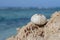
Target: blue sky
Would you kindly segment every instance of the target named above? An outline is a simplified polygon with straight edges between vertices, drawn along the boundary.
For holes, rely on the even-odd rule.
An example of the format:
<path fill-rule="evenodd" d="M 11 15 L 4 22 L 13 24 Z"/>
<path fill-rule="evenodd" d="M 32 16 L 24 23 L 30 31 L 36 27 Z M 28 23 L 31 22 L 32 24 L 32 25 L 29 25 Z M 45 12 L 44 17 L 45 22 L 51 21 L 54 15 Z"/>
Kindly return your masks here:
<path fill-rule="evenodd" d="M 60 0 L 0 0 L 0 7 L 60 7 Z"/>

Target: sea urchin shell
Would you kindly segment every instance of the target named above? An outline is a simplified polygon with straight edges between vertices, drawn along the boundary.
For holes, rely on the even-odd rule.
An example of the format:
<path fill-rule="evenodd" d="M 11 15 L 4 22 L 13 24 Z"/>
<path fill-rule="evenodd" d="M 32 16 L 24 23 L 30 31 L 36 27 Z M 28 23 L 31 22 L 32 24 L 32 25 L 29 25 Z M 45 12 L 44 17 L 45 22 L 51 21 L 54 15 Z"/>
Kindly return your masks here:
<path fill-rule="evenodd" d="M 36 14 L 31 17 L 31 22 L 35 23 L 33 24 L 41 25 L 45 24 L 47 21 L 46 17 L 44 15 L 40 14 Z"/>

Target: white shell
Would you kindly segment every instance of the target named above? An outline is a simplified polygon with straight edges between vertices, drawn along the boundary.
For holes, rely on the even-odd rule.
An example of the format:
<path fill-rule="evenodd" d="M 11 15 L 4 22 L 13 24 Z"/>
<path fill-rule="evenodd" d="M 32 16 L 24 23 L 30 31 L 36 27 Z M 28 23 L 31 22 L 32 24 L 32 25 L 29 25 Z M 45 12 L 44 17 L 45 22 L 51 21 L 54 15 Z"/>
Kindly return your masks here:
<path fill-rule="evenodd" d="M 31 17 L 31 22 L 38 25 L 42 25 L 46 23 L 47 21 L 46 17 L 44 15 L 40 14 L 36 14 Z"/>

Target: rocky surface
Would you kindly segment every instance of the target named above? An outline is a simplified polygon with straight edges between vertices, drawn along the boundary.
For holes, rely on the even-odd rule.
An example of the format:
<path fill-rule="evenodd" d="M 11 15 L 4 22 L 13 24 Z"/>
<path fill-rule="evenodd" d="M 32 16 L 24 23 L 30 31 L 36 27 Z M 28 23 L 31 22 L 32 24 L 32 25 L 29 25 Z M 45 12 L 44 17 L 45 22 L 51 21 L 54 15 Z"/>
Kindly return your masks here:
<path fill-rule="evenodd" d="M 17 35 L 11 37 L 6 40 L 60 40 L 60 12 L 55 12 L 51 17 L 47 23 L 43 25 L 39 25 L 41 26 L 35 24 L 31 22 L 30 22 L 26 25 L 21 28 L 17 28 L 18 32 Z"/>
<path fill-rule="evenodd" d="M 17 29 L 18 31 L 17 35 L 14 37 L 9 38 L 6 40 L 31 40 L 41 39 L 42 40 L 44 36 L 44 34 L 42 33 L 44 33 L 43 29 L 44 25 L 38 26 L 40 25 L 36 25 L 31 22 L 29 23 L 25 26 L 23 26 L 20 30 L 19 28 Z M 32 39 L 32 38 L 33 38 L 34 39 Z"/>
<path fill-rule="evenodd" d="M 44 28 L 44 33 L 45 31 L 44 36 L 44 38 L 47 40 L 60 40 L 59 34 L 60 36 L 59 32 L 60 34 L 60 12 L 55 12 L 52 16 L 52 17 L 49 22 L 48 22 Z"/>

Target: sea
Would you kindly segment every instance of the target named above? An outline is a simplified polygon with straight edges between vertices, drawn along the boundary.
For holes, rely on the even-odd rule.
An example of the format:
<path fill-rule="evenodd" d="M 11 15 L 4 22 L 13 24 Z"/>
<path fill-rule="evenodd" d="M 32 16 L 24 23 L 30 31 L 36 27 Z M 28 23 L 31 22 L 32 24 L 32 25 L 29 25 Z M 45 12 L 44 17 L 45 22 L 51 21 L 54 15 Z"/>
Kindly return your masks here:
<path fill-rule="evenodd" d="M 0 40 L 5 40 L 10 37 L 17 34 L 17 32 L 16 28 L 22 27 L 28 23 L 30 22 L 31 16 L 37 13 L 38 14 L 42 14 L 46 16 L 48 20 L 54 12 L 59 11 L 60 11 L 60 8 L 39 8 L 41 9 L 37 8 L 1 8 L 0 11 Z"/>

